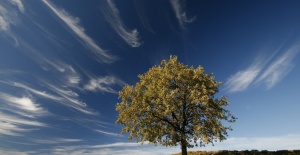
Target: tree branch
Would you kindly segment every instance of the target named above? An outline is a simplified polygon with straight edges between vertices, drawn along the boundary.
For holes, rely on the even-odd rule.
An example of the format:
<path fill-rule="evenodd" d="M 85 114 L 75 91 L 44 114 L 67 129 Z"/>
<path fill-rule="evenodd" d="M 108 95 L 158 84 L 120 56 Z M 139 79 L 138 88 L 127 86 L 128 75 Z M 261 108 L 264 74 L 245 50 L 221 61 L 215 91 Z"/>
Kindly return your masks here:
<path fill-rule="evenodd" d="M 179 127 L 175 125 L 167 119 L 163 118 L 160 117 L 151 112 L 152 116 L 161 120 L 162 121 L 164 121 L 171 125 L 175 130 L 180 131 L 180 127 Z"/>

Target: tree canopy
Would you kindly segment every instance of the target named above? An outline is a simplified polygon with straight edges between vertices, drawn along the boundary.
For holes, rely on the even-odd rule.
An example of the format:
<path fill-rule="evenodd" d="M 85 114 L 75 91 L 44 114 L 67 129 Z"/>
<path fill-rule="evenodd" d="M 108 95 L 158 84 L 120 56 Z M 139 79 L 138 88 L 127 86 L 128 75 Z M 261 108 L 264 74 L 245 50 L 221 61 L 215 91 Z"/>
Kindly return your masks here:
<path fill-rule="evenodd" d="M 135 139 L 138 143 L 148 141 L 155 144 L 160 144 L 164 146 L 175 146 L 179 144 L 181 146 L 183 155 L 187 153 L 187 147 L 202 146 L 209 143 L 213 143 L 218 140 L 222 141 L 226 139 L 228 130 L 232 130 L 230 126 L 223 125 L 224 122 L 233 123 L 236 119 L 230 112 L 223 107 L 230 105 L 225 96 L 220 97 L 220 100 L 214 96 L 218 91 L 221 82 L 216 82 L 214 78 L 213 74 L 204 74 L 204 68 L 200 66 L 197 68 L 187 66 L 179 62 L 176 56 L 170 56 L 170 60 L 163 60 L 159 66 L 155 66 L 151 68 L 144 74 L 138 75 L 140 81 L 131 86 L 127 84 L 119 93 L 119 97 L 122 101 L 116 105 L 116 109 L 119 113 L 116 123 L 122 124 L 123 126 L 121 134 L 129 132 L 129 140 Z"/>

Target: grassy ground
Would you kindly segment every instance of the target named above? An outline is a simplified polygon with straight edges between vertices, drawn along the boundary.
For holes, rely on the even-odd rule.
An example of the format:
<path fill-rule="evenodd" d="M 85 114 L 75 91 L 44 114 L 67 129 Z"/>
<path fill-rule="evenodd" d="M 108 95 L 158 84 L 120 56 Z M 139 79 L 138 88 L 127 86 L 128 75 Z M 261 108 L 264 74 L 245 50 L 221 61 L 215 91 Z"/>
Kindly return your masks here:
<path fill-rule="evenodd" d="M 263 151 L 254 150 L 248 151 L 250 150 L 239 151 L 235 151 L 237 150 L 231 151 L 223 150 L 221 151 L 190 151 L 189 150 L 188 155 L 300 155 L 300 150 L 283 150 L 273 151 L 261 150 Z M 175 155 L 181 155 L 181 153 L 177 153 L 179 154 L 172 154 Z"/>

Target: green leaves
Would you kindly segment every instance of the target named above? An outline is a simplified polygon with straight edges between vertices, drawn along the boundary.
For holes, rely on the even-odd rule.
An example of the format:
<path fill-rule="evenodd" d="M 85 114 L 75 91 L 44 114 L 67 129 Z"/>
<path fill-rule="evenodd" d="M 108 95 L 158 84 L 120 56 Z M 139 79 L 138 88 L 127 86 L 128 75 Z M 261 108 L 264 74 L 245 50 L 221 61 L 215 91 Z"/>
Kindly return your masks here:
<path fill-rule="evenodd" d="M 140 81 L 132 86 L 125 86 L 119 93 L 119 97 L 122 101 L 117 104 L 116 110 L 120 112 L 116 122 L 123 125 L 122 133 L 129 132 L 129 140 L 135 139 L 137 141 L 148 141 L 155 144 L 160 144 L 166 146 L 173 146 L 179 144 L 183 147 L 191 147 L 195 146 L 187 142 L 192 140 L 196 143 L 199 139 L 201 144 L 213 143 L 216 139 L 222 140 L 226 139 L 227 131 L 231 127 L 226 127 L 221 124 L 221 121 L 234 122 L 236 118 L 227 110 L 223 108 L 229 104 L 224 95 L 221 99 L 214 98 L 214 94 L 218 92 L 218 88 L 222 82 L 215 82 L 213 74 L 204 74 L 204 68 L 200 66 L 197 68 L 186 66 L 178 61 L 177 56 L 171 56 L 169 61 L 163 60 L 160 66 L 156 66 L 151 68 L 144 74 L 139 75 Z"/>

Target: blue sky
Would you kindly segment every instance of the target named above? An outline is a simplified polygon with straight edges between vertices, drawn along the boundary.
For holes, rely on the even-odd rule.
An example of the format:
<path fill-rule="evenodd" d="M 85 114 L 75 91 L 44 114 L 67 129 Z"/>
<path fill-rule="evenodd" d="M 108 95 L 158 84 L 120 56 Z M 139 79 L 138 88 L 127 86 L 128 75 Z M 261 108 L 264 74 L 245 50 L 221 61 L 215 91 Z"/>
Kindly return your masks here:
<path fill-rule="evenodd" d="M 118 114 L 115 110 L 115 106 L 119 102 L 118 93 L 126 84 L 133 85 L 138 81 L 137 75 L 144 73 L 152 66 L 159 65 L 160 61 L 176 54 L 180 61 L 189 66 L 203 66 L 206 73 L 214 73 L 216 80 L 223 82 L 218 95 L 227 95 L 231 104 L 228 108 L 238 119 L 229 135 L 228 140 L 201 148 L 197 147 L 189 150 L 216 150 L 225 149 L 236 150 L 253 149 L 264 150 L 299 149 L 300 139 L 299 111 L 300 107 L 299 81 L 300 19 L 299 1 L 219 1 L 141 0 L 65 1 L 43 0 L 39 1 L 3 0 L 0 4 L 0 146 L 0 154 L 159 154 L 168 154 L 180 152 L 180 147 L 163 147 L 137 143 L 128 141 L 126 135 L 120 136 L 121 126 L 114 123 Z"/>

